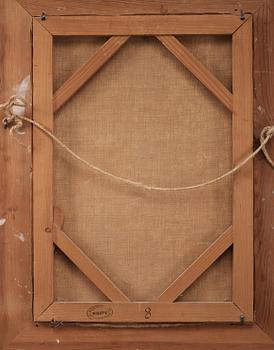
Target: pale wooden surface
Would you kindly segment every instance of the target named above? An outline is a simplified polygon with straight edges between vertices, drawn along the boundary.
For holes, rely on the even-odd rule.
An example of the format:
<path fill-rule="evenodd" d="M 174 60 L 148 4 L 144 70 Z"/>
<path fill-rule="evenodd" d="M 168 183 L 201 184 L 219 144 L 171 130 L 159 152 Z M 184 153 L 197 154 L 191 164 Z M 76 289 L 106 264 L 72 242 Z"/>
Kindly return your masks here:
<path fill-rule="evenodd" d="M 158 38 L 167 49 L 188 69 L 194 74 L 196 78 L 210 90 L 230 111 L 233 111 L 233 97 L 231 93 L 197 58 L 177 39 L 173 36 L 158 36 Z"/>
<path fill-rule="evenodd" d="M 241 312 L 233 303 L 201 303 L 197 302 L 193 303 L 150 303 L 146 302 L 138 303 L 75 303 L 71 302 L 69 303 L 55 302 L 39 318 L 40 321 L 48 321 L 53 319 L 57 321 L 65 320 L 69 322 L 108 322 L 133 323 L 137 322 L 142 323 L 174 323 L 178 322 L 182 323 L 187 322 L 209 323 L 214 322 L 232 322 L 239 323 Z M 88 316 L 89 310 L 105 315 L 103 318 L 93 317 Z"/>
<path fill-rule="evenodd" d="M 273 350 L 273 342 L 258 326 L 232 326 L 228 327 L 224 326 L 213 326 L 203 325 L 199 326 L 177 327 L 169 329 L 163 329 L 159 328 L 151 329 L 103 329 L 84 327 L 73 328 L 69 327 L 54 329 L 48 327 L 40 324 L 35 327 L 34 325 L 26 328 L 24 333 L 18 336 L 10 346 L 8 350 L 18 350 L 18 348 L 25 350 L 47 350 L 52 349 L 57 350 L 63 347 L 65 350 L 90 350 L 91 346 L 94 349 L 114 350 L 112 349 L 135 350 L 141 347 L 146 349 L 175 350 L 187 349 L 200 350 L 239 350 L 246 348 L 253 350 Z"/>
<path fill-rule="evenodd" d="M 130 17 L 124 16 L 97 16 L 93 17 L 85 16 L 63 16 L 57 17 L 53 16 L 49 17 L 45 20 L 38 19 L 43 26 L 52 34 L 57 36 L 92 35 L 106 36 L 111 35 L 166 35 L 170 34 L 177 35 L 187 34 L 220 35 L 231 34 L 243 23 L 239 16 L 227 15 L 206 15 L 202 16 L 198 15 L 176 16 L 156 16 L 134 16 Z"/>
<path fill-rule="evenodd" d="M 262 4 L 262 0 L 241 0 L 240 2 L 237 0 L 179 0 L 164 0 L 160 1 L 156 0 L 135 0 L 137 1 L 127 0 L 120 1 L 112 0 L 105 1 L 95 0 L 64 0 L 47 0 L 46 2 L 43 0 L 18 0 L 33 16 L 40 16 L 42 12 L 44 12 L 50 15 L 85 15 L 89 14 L 94 15 L 121 15 L 144 14 L 180 14 L 184 13 L 188 14 L 199 13 L 203 14 L 208 12 L 209 14 L 216 13 L 226 14 L 229 13 L 239 16 L 242 9 L 249 13 L 257 11 Z"/>
<path fill-rule="evenodd" d="M 103 65 L 122 47 L 129 37 L 127 36 L 112 36 L 88 61 L 76 72 L 55 92 L 53 102 L 53 107 L 55 113 L 61 106 L 65 104 L 67 100 L 83 86 Z"/>
<path fill-rule="evenodd" d="M 5 347 L 32 319 L 32 239 L 31 194 L 32 190 L 31 183 L 32 172 L 31 163 L 31 129 L 28 125 L 24 129 L 25 135 L 11 137 L 8 131 L 3 129 L 1 124 L 0 129 L 0 258 L 0 348 Z M 0 99 L 1 103 L 7 100 L 14 92 L 14 88 L 25 78 L 31 74 L 32 66 L 32 47 L 31 31 L 32 25 L 31 17 L 19 6 L 13 1 L 0 0 Z M 31 103 L 31 87 L 26 100 Z M 30 116 L 31 116 L 31 109 L 27 109 Z"/>
<path fill-rule="evenodd" d="M 33 230 L 34 256 L 34 315 L 36 319 L 53 300 L 53 250 L 52 231 L 53 215 L 52 170 L 53 148 L 52 141 L 42 132 L 34 127 L 33 134 Z M 52 83 L 52 36 L 35 20 L 33 24 L 34 33 L 33 42 L 34 51 L 33 54 L 33 82 L 35 87 L 33 95 L 33 119 L 50 130 L 53 130 L 53 109 L 52 100 L 53 96 Z"/>
<path fill-rule="evenodd" d="M 253 317 L 253 243 L 253 161 L 236 173 L 233 178 L 233 266 L 233 300 L 248 318 Z M 233 65 L 233 83 L 234 109 L 232 126 L 233 138 L 233 163 L 236 164 L 253 151 L 253 103 L 252 52 L 252 20 L 250 17 L 234 34 L 232 39 Z"/>

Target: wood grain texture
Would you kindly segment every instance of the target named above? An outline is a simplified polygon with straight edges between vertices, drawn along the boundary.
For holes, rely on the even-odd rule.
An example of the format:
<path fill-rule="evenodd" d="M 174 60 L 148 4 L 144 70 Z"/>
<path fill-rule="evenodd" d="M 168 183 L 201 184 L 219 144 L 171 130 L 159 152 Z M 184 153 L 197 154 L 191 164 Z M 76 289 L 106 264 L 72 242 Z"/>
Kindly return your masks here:
<path fill-rule="evenodd" d="M 115 0 L 56 0 L 17 0 L 34 16 L 40 16 L 42 12 L 52 15 L 123 15 L 146 14 L 191 14 L 195 13 L 200 14 L 209 13 L 207 14 L 218 13 L 227 13 L 239 15 L 241 9 L 244 9 L 248 13 L 254 13 L 262 4 L 262 0 L 231 0 L 227 1 L 221 0 L 164 0 L 160 1 L 156 0 L 138 0 L 134 1 L 128 0 L 119 1 Z"/>
<path fill-rule="evenodd" d="M 181 294 L 193 283 L 228 249 L 232 244 L 232 239 L 233 235 L 232 231 L 232 227 L 230 227 L 214 242 L 180 275 L 160 296 L 158 299 L 159 302 L 173 302 Z"/>
<path fill-rule="evenodd" d="M 115 349 L 130 350 L 142 349 L 179 350 L 183 349 L 204 350 L 241 350 L 245 348 L 253 350 L 273 350 L 273 343 L 270 338 L 263 333 L 257 326 L 230 326 L 229 328 L 225 326 L 215 326 L 202 325 L 185 327 L 145 329 L 120 329 L 76 328 L 66 327 L 57 329 L 53 329 L 41 324 L 39 325 L 26 328 L 24 333 L 17 337 L 13 343 L 9 347 L 10 350 L 45 350 L 50 349 L 83 350 L 98 349 L 111 350 Z M 75 345 L 75 339 L 79 341 Z"/>
<path fill-rule="evenodd" d="M 31 243 L 32 239 L 31 232 L 31 198 L 32 192 L 31 181 L 32 171 L 31 142 L 32 136 L 31 127 L 24 125 L 24 135 L 11 137 L 8 130 L 4 130 L 1 124 L 0 129 L 0 239 L 0 348 L 4 348 L 21 330 L 23 325 L 31 320 L 32 296 L 32 250 Z M 31 74 L 32 66 L 32 42 L 31 38 L 32 22 L 31 17 L 13 0 L 6 1 L 0 0 L 0 103 L 6 101 L 14 92 L 15 87 L 25 78 Z M 32 94 L 30 85 L 26 98 L 30 105 Z M 27 107 L 27 113 L 31 117 L 31 108 Z M 0 120 L 2 120 L 2 112 Z"/>
<path fill-rule="evenodd" d="M 39 321 L 48 321 L 54 319 L 55 321 L 82 322 L 110 322 L 127 323 L 142 322 L 147 323 L 202 322 L 234 322 L 239 323 L 241 312 L 233 303 L 212 303 L 214 302 L 201 303 L 197 302 L 193 303 L 151 303 L 147 302 L 121 303 L 67 303 L 55 302 L 39 317 Z"/>
<path fill-rule="evenodd" d="M 64 217 L 63 212 L 60 208 L 54 207 L 53 210 L 53 221 L 54 225 L 55 225 L 61 229 L 63 228 L 64 222 Z"/>
<path fill-rule="evenodd" d="M 214 76 L 193 54 L 177 39 L 173 36 L 167 36 L 157 36 L 160 42 L 188 69 L 193 73 L 195 77 L 211 91 L 230 111 L 233 111 L 233 97 L 230 91 L 228 91 L 224 85 L 217 79 Z"/>
<path fill-rule="evenodd" d="M 274 172 L 262 154 L 255 159 L 255 209 L 254 213 L 255 235 L 255 303 L 256 321 L 274 340 L 274 235 Z M 274 85 L 273 75 L 274 73 L 274 34 L 273 30 L 274 10 L 274 2 L 271 0 L 267 0 L 264 5 L 256 15 L 254 19 L 254 76 L 255 82 L 254 127 L 255 137 L 258 138 L 264 126 L 274 124 L 274 101 L 273 97 Z M 266 146 L 274 159 L 274 139 Z"/>
<path fill-rule="evenodd" d="M 231 34 L 243 23 L 239 16 L 227 15 L 205 15 L 203 16 L 197 15 L 177 16 L 179 15 L 161 16 L 155 15 L 151 16 L 133 16 L 129 17 L 125 16 L 60 16 L 57 17 L 53 16 L 49 17 L 45 20 L 37 19 L 52 35 L 58 36 L 91 35 L 105 36 L 112 35 L 167 35 L 171 34 L 175 35 L 190 34 L 220 35 Z"/>
<path fill-rule="evenodd" d="M 248 318 L 253 318 L 253 211 L 253 164 L 251 162 L 234 175 L 233 190 L 233 286 L 233 300 Z M 232 125 L 233 143 L 233 163 L 236 164 L 253 150 L 253 90 L 252 67 L 252 20 L 250 17 L 234 34 L 232 40 L 232 52 L 234 109 Z"/>
<path fill-rule="evenodd" d="M 52 141 L 42 132 L 38 129 L 34 127 L 33 134 L 33 232 L 34 254 L 34 316 L 36 319 L 53 300 L 53 250 L 52 231 L 53 213 L 52 166 L 53 148 Z M 53 115 L 52 100 L 53 96 L 52 85 L 52 36 L 35 20 L 33 26 L 33 83 L 35 87 L 33 95 L 33 119 L 50 130 L 53 130 Z"/>
<path fill-rule="evenodd" d="M 53 240 L 56 246 L 88 277 L 88 279 L 92 282 L 113 302 L 124 302 L 129 301 L 128 297 L 121 291 L 99 267 L 77 246 L 58 226 L 54 225 L 53 230 Z"/>
<path fill-rule="evenodd" d="M 112 36 L 94 55 L 78 70 L 58 89 L 54 95 L 53 104 L 54 113 L 65 104 L 68 100 L 74 94 L 105 64 L 126 42 L 130 38 L 127 36 Z"/>

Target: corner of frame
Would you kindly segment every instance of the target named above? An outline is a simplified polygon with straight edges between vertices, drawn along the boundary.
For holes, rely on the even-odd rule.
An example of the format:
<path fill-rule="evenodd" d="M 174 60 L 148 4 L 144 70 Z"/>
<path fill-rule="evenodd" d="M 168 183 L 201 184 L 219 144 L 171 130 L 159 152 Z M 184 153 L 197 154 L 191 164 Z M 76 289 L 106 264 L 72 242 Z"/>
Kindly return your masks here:
<path fill-rule="evenodd" d="M 33 20 L 33 25 L 34 31 L 36 28 L 36 31 L 40 31 L 40 33 L 43 33 L 51 36 L 52 38 L 53 34 L 48 30 L 47 26 L 43 25 L 43 20 L 41 18 L 33 17 L 32 16 Z"/>
<path fill-rule="evenodd" d="M 32 18 L 32 15 L 31 14 L 26 7 L 22 4 L 20 0 L 12 0 L 14 3 L 16 7 L 17 5 L 19 9 L 20 7 L 23 14 L 24 12 L 24 14 L 30 16 L 28 17 Z"/>
<path fill-rule="evenodd" d="M 248 323 L 250 324 L 254 324 L 255 322 L 253 310 L 252 308 L 252 312 L 247 312 L 243 311 L 233 300 L 233 303 L 234 307 L 238 310 L 239 314 L 240 322 L 242 324 Z"/>
<path fill-rule="evenodd" d="M 248 26 L 252 29 L 253 23 L 253 15 L 251 14 L 247 14 L 249 15 L 245 15 L 245 19 L 243 21 L 232 34 L 233 37 L 239 30 L 240 30 Z"/>
<path fill-rule="evenodd" d="M 33 320 L 33 322 L 47 322 L 56 321 L 52 318 L 49 318 L 48 315 L 49 315 L 52 308 L 54 304 L 54 301 L 52 301 L 42 312 L 38 313 L 34 313 Z"/>
<path fill-rule="evenodd" d="M 265 331 L 257 322 L 255 319 L 253 324 L 262 334 L 264 338 L 265 336 L 265 341 L 269 342 L 269 344 L 273 346 L 273 350 L 274 350 L 274 338 L 271 336 L 266 332 Z"/>
<path fill-rule="evenodd" d="M 18 349 L 18 345 L 22 343 L 22 339 L 26 337 L 26 335 L 28 335 L 31 329 L 31 333 L 33 334 L 36 328 L 34 324 L 35 323 L 33 323 L 29 321 L 26 326 L 21 329 L 20 330 L 10 341 L 11 342 L 7 343 L 3 350 L 13 350 Z M 21 350 L 21 347 L 20 348 Z"/>

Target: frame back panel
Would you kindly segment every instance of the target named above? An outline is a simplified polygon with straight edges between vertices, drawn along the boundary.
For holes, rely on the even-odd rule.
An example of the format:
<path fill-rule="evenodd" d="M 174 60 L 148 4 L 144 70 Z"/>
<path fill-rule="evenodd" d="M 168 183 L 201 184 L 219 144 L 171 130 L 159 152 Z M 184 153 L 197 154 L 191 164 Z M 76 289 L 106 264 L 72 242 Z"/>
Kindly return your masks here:
<path fill-rule="evenodd" d="M 57 136 L 84 158 L 113 173 L 145 183 L 172 187 L 195 184 L 214 177 L 231 167 L 232 147 L 232 123 L 231 114 L 155 37 L 132 37 L 106 65 L 56 114 L 54 129 Z M 131 300 L 140 301 L 153 300 L 219 236 L 232 222 L 232 186 L 231 179 L 203 189 L 174 193 L 149 193 L 114 182 L 90 172 L 57 147 L 54 154 L 54 194 L 55 206 L 62 208 L 65 217 L 64 230 L 126 294 Z M 231 36 L 185 36 L 179 38 L 200 61 L 230 90 L 232 83 L 232 67 Z M 54 84 L 55 90 L 105 42 L 106 38 L 91 37 L 55 38 L 54 51 Z M 106 297 L 94 286 L 61 254 L 57 252 L 55 268 L 55 290 L 57 300 L 105 301 Z M 231 280 L 231 251 L 219 260 L 180 300 L 207 301 L 227 301 L 232 299 Z"/>

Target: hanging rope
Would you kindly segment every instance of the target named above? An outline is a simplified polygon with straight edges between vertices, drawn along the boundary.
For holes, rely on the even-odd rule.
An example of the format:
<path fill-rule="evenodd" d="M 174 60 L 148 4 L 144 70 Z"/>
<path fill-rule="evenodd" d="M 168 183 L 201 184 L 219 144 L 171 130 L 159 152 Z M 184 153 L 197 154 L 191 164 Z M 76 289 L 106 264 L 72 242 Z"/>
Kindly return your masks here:
<path fill-rule="evenodd" d="M 13 96 L 5 103 L 0 105 L 0 112 L 2 109 L 5 113 L 5 117 L 2 122 L 4 127 L 6 128 L 13 124 L 10 130 L 11 134 L 15 132 L 20 134 L 20 130 L 23 126 L 23 121 L 24 121 L 33 125 L 44 133 L 69 154 L 74 158 L 92 170 L 122 183 L 125 183 L 145 190 L 162 191 L 182 191 L 196 189 L 204 187 L 218 182 L 232 175 L 238 171 L 257 155 L 261 150 L 274 170 L 274 162 L 271 158 L 265 146 L 274 135 L 274 126 L 268 126 L 263 129 L 260 136 L 260 145 L 257 149 L 229 171 L 211 180 L 199 184 L 181 187 L 159 187 L 152 185 L 147 185 L 142 183 L 118 176 L 100 168 L 82 158 L 67 146 L 49 130 L 39 123 L 23 115 L 22 109 L 20 113 L 16 113 L 16 107 L 22 108 L 24 112 L 27 105 L 25 100 L 22 98 L 17 96 Z"/>

